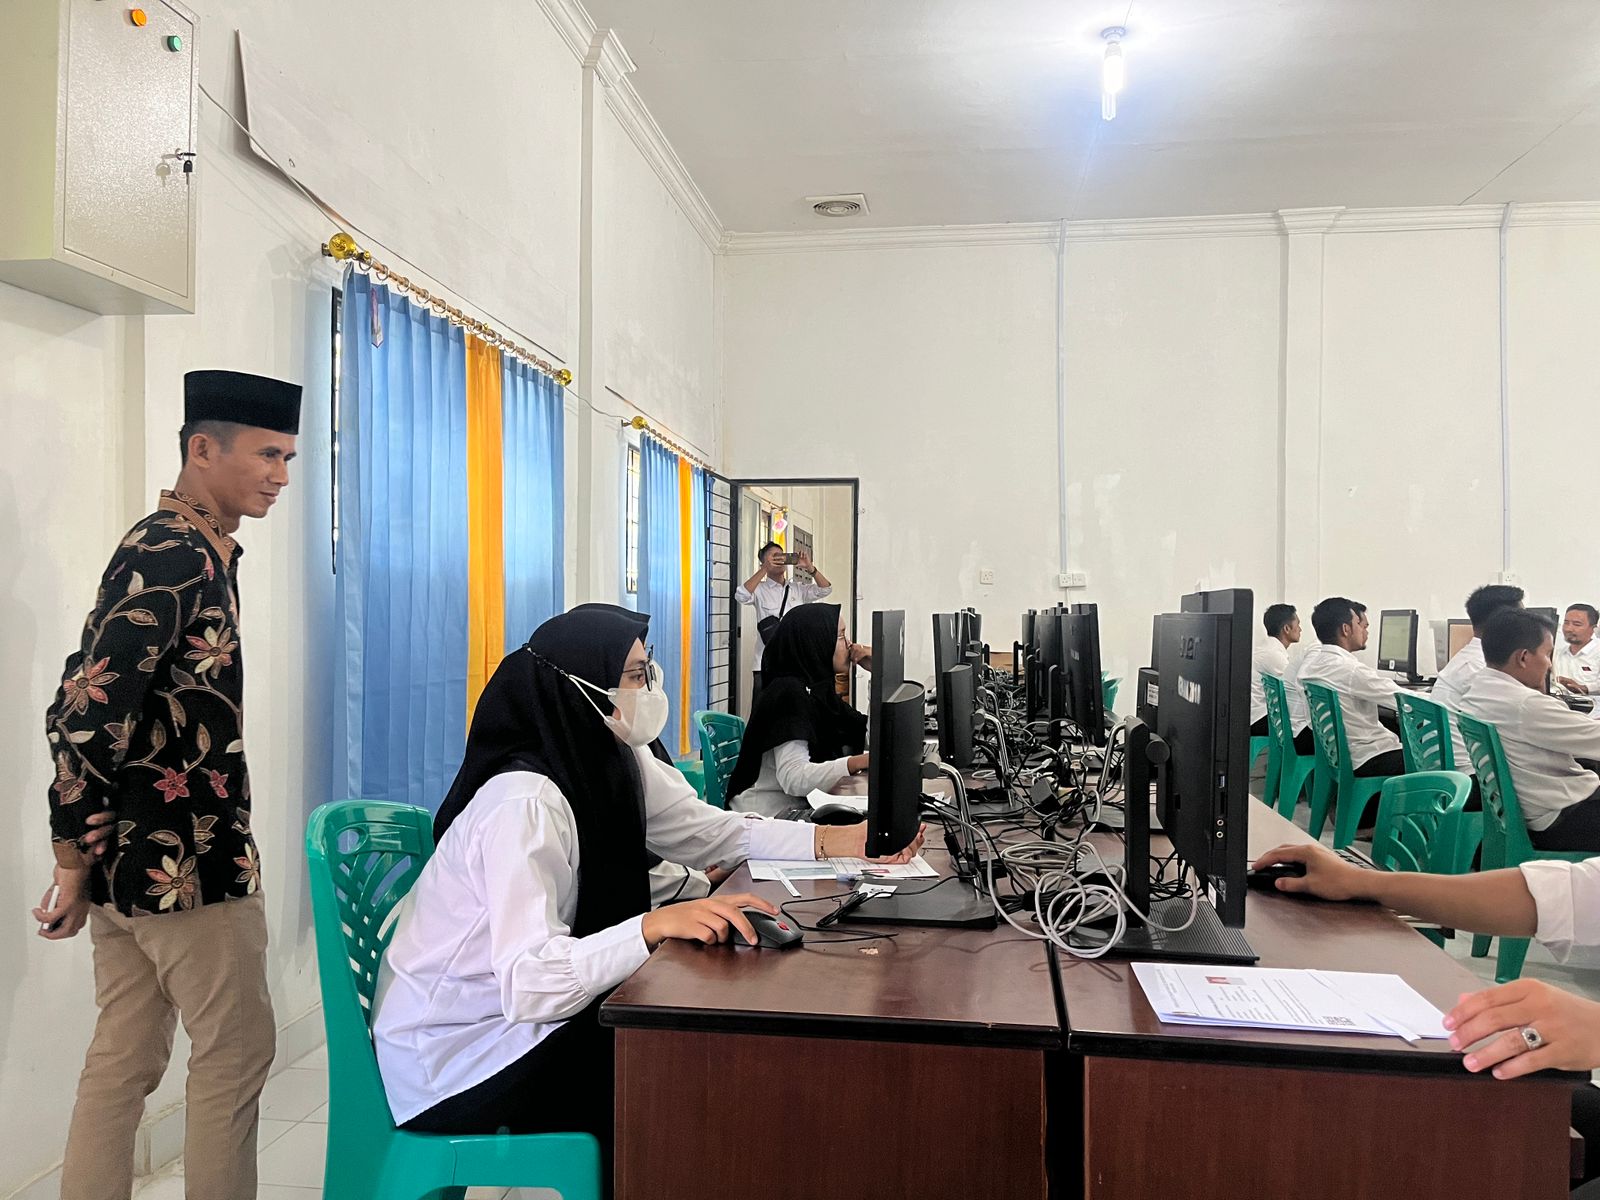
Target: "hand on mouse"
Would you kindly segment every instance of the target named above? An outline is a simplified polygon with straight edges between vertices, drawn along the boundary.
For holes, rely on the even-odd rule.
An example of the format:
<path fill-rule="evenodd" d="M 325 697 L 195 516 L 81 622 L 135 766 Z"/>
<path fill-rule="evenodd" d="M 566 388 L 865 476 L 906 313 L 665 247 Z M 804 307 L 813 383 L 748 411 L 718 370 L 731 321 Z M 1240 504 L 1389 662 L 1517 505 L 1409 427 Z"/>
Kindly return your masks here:
<path fill-rule="evenodd" d="M 653 949 L 666 939 L 694 940 L 709 944 L 727 942 L 736 932 L 748 944 L 755 944 L 758 938 L 742 908 L 754 908 L 775 916 L 779 914 L 778 908 L 766 899 L 751 893 L 738 893 L 669 905 L 653 910 L 643 916 L 642 933 L 648 947 Z"/>
<path fill-rule="evenodd" d="M 1259 869 L 1278 863 L 1300 863 L 1305 865 L 1305 875 L 1299 878 L 1285 877 L 1276 881 L 1277 891 L 1301 893 L 1332 901 L 1344 901 L 1363 898 L 1363 876 L 1372 874 L 1349 864 L 1319 844 L 1302 843 L 1281 846 L 1264 854 L 1252 865 L 1252 869 Z"/>

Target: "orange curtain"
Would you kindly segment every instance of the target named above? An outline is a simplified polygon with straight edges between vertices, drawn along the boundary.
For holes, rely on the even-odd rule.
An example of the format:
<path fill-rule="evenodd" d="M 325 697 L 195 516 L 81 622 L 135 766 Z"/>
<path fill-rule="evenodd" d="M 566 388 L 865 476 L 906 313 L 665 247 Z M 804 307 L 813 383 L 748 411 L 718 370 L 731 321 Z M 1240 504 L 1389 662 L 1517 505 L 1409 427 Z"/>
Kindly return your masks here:
<path fill-rule="evenodd" d="M 478 697 L 503 656 L 505 627 L 502 416 L 502 367 L 500 351 L 475 336 L 467 336 L 468 613 L 467 712 L 469 727 Z"/>
<path fill-rule="evenodd" d="M 689 752 L 692 717 L 691 711 L 692 643 L 692 597 L 690 583 L 692 576 L 692 498 L 693 468 L 688 460 L 680 456 L 678 460 L 678 490 L 680 519 L 681 581 L 681 670 L 678 685 L 680 693 L 680 756 Z"/>

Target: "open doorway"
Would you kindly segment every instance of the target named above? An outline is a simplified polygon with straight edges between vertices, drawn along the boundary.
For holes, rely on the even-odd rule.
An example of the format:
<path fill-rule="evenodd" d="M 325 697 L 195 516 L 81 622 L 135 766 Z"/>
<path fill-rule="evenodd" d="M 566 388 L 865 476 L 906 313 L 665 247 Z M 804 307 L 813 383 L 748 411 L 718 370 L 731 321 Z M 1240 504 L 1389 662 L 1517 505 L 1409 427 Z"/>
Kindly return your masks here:
<path fill-rule="evenodd" d="M 825 579 L 831 589 L 825 602 L 842 606 L 851 638 L 866 642 L 867 634 L 859 628 L 857 611 L 858 479 L 750 479 L 732 481 L 733 500 L 732 581 L 736 587 L 755 578 L 760 569 L 759 550 L 770 542 L 776 542 L 790 555 L 804 551 L 816 568 L 818 584 Z M 748 719 L 759 637 L 756 610 L 749 604 L 735 604 L 732 711 Z M 853 672 L 840 678 L 841 693 L 853 700 Z M 792 583 L 799 578 L 791 566 L 788 577 Z"/>

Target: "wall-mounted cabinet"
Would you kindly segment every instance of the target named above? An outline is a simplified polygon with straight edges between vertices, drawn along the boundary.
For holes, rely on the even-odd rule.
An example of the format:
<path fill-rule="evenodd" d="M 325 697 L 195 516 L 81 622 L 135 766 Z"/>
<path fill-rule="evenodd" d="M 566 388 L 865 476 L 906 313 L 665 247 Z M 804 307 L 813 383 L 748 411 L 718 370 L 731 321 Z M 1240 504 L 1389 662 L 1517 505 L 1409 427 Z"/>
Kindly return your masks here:
<path fill-rule="evenodd" d="M 0 38 L 0 79 L 5 80 L 4 118 L 0 120 L 0 280 L 101 314 L 194 312 L 195 242 L 199 169 L 193 168 L 197 134 L 196 19 L 175 0 L 143 0 L 139 7 L 117 0 L 28 0 L 7 7 L 7 31 Z"/>

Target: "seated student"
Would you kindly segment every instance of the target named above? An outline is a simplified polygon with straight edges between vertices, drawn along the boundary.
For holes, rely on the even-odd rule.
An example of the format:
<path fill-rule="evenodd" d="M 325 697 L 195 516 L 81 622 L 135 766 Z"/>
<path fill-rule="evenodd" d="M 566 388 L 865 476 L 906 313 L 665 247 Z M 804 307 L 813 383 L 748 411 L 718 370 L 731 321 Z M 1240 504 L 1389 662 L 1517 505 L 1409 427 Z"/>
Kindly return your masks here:
<path fill-rule="evenodd" d="M 1554 629 L 1543 616 L 1523 610 L 1505 610 L 1490 619 L 1482 640 L 1487 667 L 1474 678 L 1461 702 L 1460 710 L 1497 727 L 1514 787 L 1533 845 L 1543 850 L 1600 850 L 1600 775 L 1578 760 L 1600 761 L 1600 725 L 1587 715 L 1576 713 L 1544 691 L 1551 668 Z"/>
<path fill-rule="evenodd" d="M 1506 609 L 1521 609 L 1524 596 L 1524 589 L 1511 585 L 1492 584 L 1480 587 L 1472 592 L 1466 600 L 1466 611 L 1473 628 L 1473 638 L 1465 644 L 1439 673 L 1429 696 L 1451 710 L 1458 710 L 1471 682 L 1485 667 L 1482 637 L 1489 620 L 1497 613 Z M 1473 775 L 1474 770 L 1458 728 L 1452 723 L 1455 769 Z"/>
<path fill-rule="evenodd" d="M 814 790 L 827 791 L 850 775 L 867 770 L 867 718 L 837 695 L 834 678 L 856 657 L 846 634 L 841 606 L 812 602 L 785 615 L 765 649 L 762 691 L 754 707 L 728 787 L 730 809 L 773 816 L 793 808 Z"/>
<path fill-rule="evenodd" d="M 1251 676 L 1251 737 L 1269 736 L 1267 708 L 1261 676 L 1269 673 L 1284 683 L 1296 753 L 1310 756 L 1314 751 L 1308 713 L 1303 692 L 1289 670 L 1288 648 L 1298 643 L 1301 635 L 1301 622 L 1293 605 L 1273 603 L 1263 612 L 1263 621 L 1269 641 L 1254 651 Z"/>
<path fill-rule="evenodd" d="M 736 863 L 752 855 L 774 858 L 861 856 L 866 829 L 744 819 L 702 803 L 681 775 L 649 752 L 668 711 L 659 672 L 648 659 L 637 621 L 606 611 L 574 611 L 549 620 L 500 664 L 478 701 L 461 768 L 435 820 L 437 848 L 399 909 L 394 937 L 381 963 L 372 1025 L 376 1055 L 393 1117 L 403 1129 L 444 1133 L 587 1131 L 600 1138 L 609 1173 L 613 1102 L 613 1037 L 597 1020 L 599 1003 L 667 938 L 715 942 L 754 936 L 742 907 L 777 912 L 769 902 L 752 894 L 725 895 L 651 909 L 645 856 L 652 851 L 695 866 Z M 894 861 L 906 861 L 921 848 L 921 834 Z"/>
<path fill-rule="evenodd" d="M 1379 712 L 1380 701 L 1392 704 L 1398 685 L 1354 656 L 1368 645 L 1369 625 L 1365 605 L 1342 597 L 1330 597 L 1317 603 L 1311 618 L 1320 643 L 1307 652 L 1296 675 L 1302 687 L 1308 681 L 1322 682 L 1339 693 L 1352 766 L 1357 777 L 1378 777 L 1404 774 L 1405 767 L 1398 737 L 1381 723 Z M 1375 814 L 1376 797 L 1368 809 Z"/>
<path fill-rule="evenodd" d="M 1536 860 L 1513 869 L 1450 876 L 1364 869 L 1354 866 L 1317 844 L 1302 843 L 1279 847 L 1261 856 L 1255 867 L 1292 861 L 1305 864 L 1305 877 L 1278 880 L 1277 889 L 1333 901 L 1372 901 L 1428 923 L 1469 932 L 1516 938 L 1536 938 L 1563 962 L 1575 947 L 1600 947 L 1600 857 L 1579 862 Z M 1600 1068 L 1600 1004 L 1541 981 L 1526 978 L 1466 995 L 1444 1018 L 1452 1047 L 1467 1052 L 1463 1064 L 1470 1073 L 1491 1072 L 1496 1079 L 1508 1080 L 1546 1069 L 1588 1072 Z M 1585 1139 L 1584 1180 L 1600 1177 L 1600 1090 L 1585 1082 L 1574 1090 L 1571 1123 Z M 1600 1195 L 1600 1184 L 1577 1192 L 1589 1200 Z"/>
<path fill-rule="evenodd" d="M 1554 662 L 1555 681 L 1569 692 L 1582 695 L 1600 695 L 1600 640 L 1595 637 L 1596 625 L 1600 620 L 1600 611 L 1588 604 L 1573 604 L 1566 610 L 1562 628 L 1563 640 L 1557 651 Z"/>

